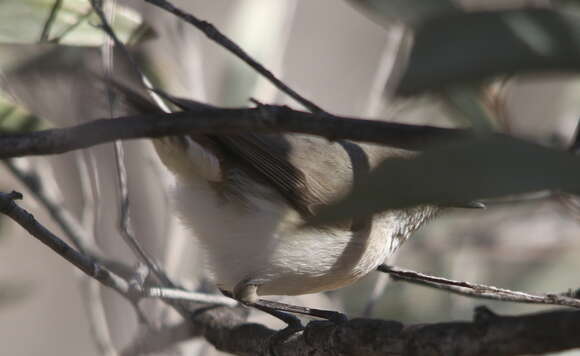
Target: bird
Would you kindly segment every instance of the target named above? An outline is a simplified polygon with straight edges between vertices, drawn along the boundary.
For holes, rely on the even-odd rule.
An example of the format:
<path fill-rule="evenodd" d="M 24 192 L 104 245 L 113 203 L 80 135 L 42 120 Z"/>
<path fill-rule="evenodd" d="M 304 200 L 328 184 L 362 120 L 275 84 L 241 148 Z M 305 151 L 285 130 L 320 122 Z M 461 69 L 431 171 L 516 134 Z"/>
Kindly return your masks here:
<path fill-rule="evenodd" d="M 436 215 L 443 207 L 431 205 L 389 210 L 369 216 L 319 225 L 305 224 L 323 207 L 343 197 L 367 177 L 374 168 L 385 159 L 400 158 L 412 159 L 418 154 L 410 150 L 343 140 L 330 141 L 321 137 L 299 134 L 192 134 L 152 139 L 155 149 L 162 162 L 176 176 L 176 183 L 172 193 L 179 218 L 204 249 L 210 273 L 219 289 L 243 303 L 255 303 L 263 296 L 294 296 L 337 289 L 355 282 L 375 269 L 398 250 L 411 234 Z M 141 114 L 163 113 L 161 109 L 145 94 L 118 83 L 112 83 L 132 111 Z M 212 107 L 192 100 L 174 97 L 159 91 L 162 96 L 180 110 L 193 113 Z"/>

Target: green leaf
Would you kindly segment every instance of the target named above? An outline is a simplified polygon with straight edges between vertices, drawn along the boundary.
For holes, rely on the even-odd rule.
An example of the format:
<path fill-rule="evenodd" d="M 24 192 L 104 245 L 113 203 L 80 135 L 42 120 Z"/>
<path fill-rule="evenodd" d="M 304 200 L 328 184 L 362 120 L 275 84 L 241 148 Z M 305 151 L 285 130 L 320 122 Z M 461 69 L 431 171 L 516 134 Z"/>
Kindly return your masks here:
<path fill-rule="evenodd" d="M 483 199 L 543 190 L 558 190 L 574 193 L 580 192 L 580 158 L 569 153 L 555 150 L 501 135 L 492 135 L 468 141 L 441 146 L 427 151 L 413 159 L 397 159 L 385 160 L 370 176 L 364 183 L 360 184 L 344 199 L 321 210 L 312 223 L 320 223 L 364 216 L 386 210 L 404 208 L 425 204 L 452 205 Z"/>
<path fill-rule="evenodd" d="M 580 71 L 580 17 L 570 12 L 560 12 L 544 9 L 528 9 L 522 10 L 487 11 L 445 16 L 426 21 L 417 28 L 414 43 L 407 66 L 397 90 L 398 95 L 414 95 L 424 91 L 441 89 L 451 85 L 478 82 L 484 79 L 497 76 L 536 72 Z"/>
<path fill-rule="evenodd" d="M 35 43 L 39 41 L 45 25 L 53 7 L 55 0 L 1 0 L 0 5 L 0 42 L 9 43 Z M 48 35 L 48 40 L 63 36 L 59 43 L 74 45 L 96 46 L 102 44 L 104 36 L 103 31 L 93 24 L 97 24 L 96 15 L 91 13 L 91 7 L 88 1 L 70 0 L 64 0 L 57 10 Z M 138 13 L 126 7 L 119 7 L 116 13 L 115 20 L 112 26 L 121 40 L 126 41 L 143 20 Z"/>
<path fill-rule="evenodd" d="M 388 24 L 389 22 L 396 21 L 412 25 L 429 18 L 455 13 L 461 10 L 450 0 L 348 0 L 349 3 L 379 24 Z"/>

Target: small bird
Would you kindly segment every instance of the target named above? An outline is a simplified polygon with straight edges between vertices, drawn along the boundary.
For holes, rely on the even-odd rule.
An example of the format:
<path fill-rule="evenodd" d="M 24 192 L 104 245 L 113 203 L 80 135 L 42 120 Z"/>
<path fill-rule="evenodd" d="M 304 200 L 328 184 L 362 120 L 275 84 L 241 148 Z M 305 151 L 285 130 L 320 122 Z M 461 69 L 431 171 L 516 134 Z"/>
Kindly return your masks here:
<path fill-rule="evenodd" d="M 397 250 L 410 235 L 439 211 L 439 207 L 428 205 L 405 209 L 387 211 L 360 219 L 354 219 L 321 226 L 312 226 L 305 224 L 320 208 L 342 197 L 384 159 L 415 156 L 413 152 L 395 148 L 340 140 L 332 142 L 320 137 L 292 134 L 259 134 L 250 133 L 235 135 L 191 135 L 154 139 L 154 146 L 163 163 L 174 173 L 177 179 L 174 195 L 177 211 L 182 221 L 199 241 L 205 250 L 212 274 L 218 287 L 244 303 L 254 303 L 263 295 L 299 295 L 336 289 L 351 284 L 375 269 Z M 141 114 L 161 113 L 160 109 L 145 96 L 116 83 L 115 87 L 122 93 L 133 110 Z M 194 112 L 209 106 L 192 101 L 162 95 L 182 110 Z"/>

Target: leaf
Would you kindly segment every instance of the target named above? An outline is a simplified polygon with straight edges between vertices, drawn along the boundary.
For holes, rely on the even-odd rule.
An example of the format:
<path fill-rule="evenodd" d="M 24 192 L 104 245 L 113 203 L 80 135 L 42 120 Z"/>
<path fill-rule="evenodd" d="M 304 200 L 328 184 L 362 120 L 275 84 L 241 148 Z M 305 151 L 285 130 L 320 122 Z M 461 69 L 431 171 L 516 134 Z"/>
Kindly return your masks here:
<path fill-rule="evenodd" d="M 460 11 L 451 0 L 348 0 L 349 3 L 369 17 L 380 24 L 384 24 L 393 21 L 397 21 L 412 25 L 429 18 L 440 16 Z"/>
<path fill-rule="evenodd" d="M 468 141 L 440 146 L 427 151 L 413 159 L 387 159 L 376 168 L 365 182 L 356 186 L 346 198 L 322 209 L 312 222 L 316 224 L 356 217 L 367 216 L 384 210 L 405 208 L 425 204 L 452 205 L 483 199 L 543 190 L 558 190 L 574 193 L 580 192 L 580 158 L 569 153 L 547 148 L 502 135 L 491 135 Z"/>
<path fill-rule="evenodd" d="M 436 18 L 424 22 L 416 30 L 415 39 L 407 66 L 396 92 L 400 95 L 413 95 L 429 90 L 437 90 L 451 85 L 472 83 L 494 76 L 536 72 L 573 71 L 577 73 L 580 69 L 580 17 L 573 14 L 544 9 L 525 9 L 466 13 Z"/>
<path fill-rule="evenodd" d="M 7 43 L 34 43 L 38 42 L 55 0 L 1 0 L 0 5 L 0 42 Z M 64 34 L 59 43 L 73 45 L 96 46 L 102 44 L 104 35 L 101 29 L 94 25 L 96 21 L 96 15 L 91 15 L 91 7 L 88 1 L 68 0 L 63 0 L 61 7 L 57 10 L 55 19 L 50 28 L 49 40 Z M 117 34 L 122 41 L 129 39 L 134 30 L 141 24 L 142 20 L 138 13 L 126 7 L 119 7 L 112 25 Z"/>

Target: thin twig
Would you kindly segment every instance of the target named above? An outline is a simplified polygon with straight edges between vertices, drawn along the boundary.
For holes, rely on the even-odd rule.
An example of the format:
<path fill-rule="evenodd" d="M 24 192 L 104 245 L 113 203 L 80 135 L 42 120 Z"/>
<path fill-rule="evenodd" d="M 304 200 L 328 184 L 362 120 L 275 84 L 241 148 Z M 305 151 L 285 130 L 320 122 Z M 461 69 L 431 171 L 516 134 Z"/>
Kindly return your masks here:
<path fill-rule="evenodd" d="M 165 273 L 154 260 L 142 247 L 133 235 L 130 224 L 130 202 L 128 188 L 128 176 L 125 161 L 125 153 L 121 142 L 116 140 L 114 148 L 117 173 L 117 186 L 119 190 L 120 198 L 120 209 L 119 230 L 125 242 L 132 250 L 139 259 L 144 263 L 160 282 L 163 286 L 170 287 L 176 287 Z M 125 55 L 132 61 L 132 57 L 126 48 L 118 38 L 109 23 L 107 18 L 100 5 L 96 0 L 90 0 L 95 12 L 101 20 L 101 26 L 112 42 L 119 48 L 123 50 Z M 113 48 L 109 48 L 112 54 Z M 138 68 L 133 61 L 134 66 Z"/>
<path fill-rule="evenodd" d="M 502 301 L 523 303 L 557 305 L 576 308 L 580 308 L 580 299 L 573 298 L 560 294 L 550 294 L 538 295 L 491 286 L 462 281 L 458 281 L 445 278 L 428 275 L 410 270 L 383 264 L 377 268 L 380 272 L 388 273 L 393 279 L 435 288 L 470 297 Z"/>
<path fill-rule="evenodd" d="M 150 288 L 146 288 L 143 292 L 145 298 L 157 298 L 166 300 L 185 301 L 206 304 L 217 305 L 221 305 L 233 307 L 239 305 L 237 301 L 231 298 L 225 296 L 203 293 L 192 292 L 188 291 L 170 288 L 165 288 L 154 287 Z"/>
<path fill-rule="evenodd" d="M 10 217 L 37 239 L 89 276 L 124 295 L 129 294 L 129 285 L 123 278 L 117 275 L 104 266 L 97 263 L 91 258 L 75 250 L 41 224 L 29 213 L 24 209 L 18 206 L 14 201 L 22 198 L 22 194 L 14 191 L 10 193 L 0 192 L 0 212 Z"/>
<path fill-rule="evenodd" d="M 62 0 L 55 0 L 52 7 L 48 17 L 44 24 L 40 37 L 40 42 L 44 42 L 48 40 L 51 28 L 62 6 Z"/>
<path fill-rule="evenodd" d="M 107 323 L 102 301 L 100 284 L 93 279 L 83 278 L 79 281 L 82 284 L 81 289 L 83 292 L 83 300 L 88 315 L 89 325 L 93 339 L 100 355 L 107 356 L 115 356 L 118 354 L 114 347 L 111 339 L 110 330 Z"/>
<path fill-rule="evenodd" d="M 26 172 L 20 168 L 11 160 L 1 160 L 5 166 L 31 193 L 36 200 L 46 209 L 53 220 L 77 249 L 80 252 L 96 260 L 99 253 L 92 234 L 86 229 L 86 225 L 82 224 L 57 200 L 47 193 L 42 179 L 37 171 Z M 94 279 L 90 279 L 80 276 L 80 288 L 84 295 L 83 299 L 94 341 L 101 355 L 113 356 L 117 354 L 113 346 L 105 319 L 102 301 L 100 297 L 100 286 Z M 87 205 L 87 185 L 90 184 L 87 172 L 83 172 L 83 168 L 87 169 L 81 157 L 77 155 L 81 179 L 81 187 L 83 191 L 83 213 L 90 209 Z"/>
<path fill-rule="evenodd" d="M 48 42 L 53 43 L 60 43 L 61 40 L 67 35 L 75 29 L 87 19 L 89 18 L 93 11 L 92 8 L 85 13 L 77 17 L 76 21 L 65 28 L 57 35 L 52 38 L 49 39 Z"/>
<path fill-rule="evenodd" d="M 165 0 L 144 0 L 173 14 L 194 26 L 202 32 L 209 38 L 236 56 L 270 81 L 272 84 L 295 100 L 313 113 L 324 114 L 324 110 L 317 105 L 302 96 L 285 84 L 261 64 L 254 59 L 235 43 L 230 39 L 218 30 L 215 26 L 208 22 L 199 19 L 193 15 L 182 10 Z"/>
<path fill-rule="evenodd" d="M 155 287 L 141 288 L 144 283 L 139 283 L 135 286 L 124 278 L 118 275 L 97 260 L 83 254 L 77 251 L 41 224 L 28 212 L 16 204 L 15 200 L 22 200 L 22 194 L 14 191 L 9 193 L 0 192 L 0 212 L 10 217 L 33 236 L 90 277 L 115 290 L 124 296 L 134 300 L 145 298 L 157 298 L 169 300 L 178 300 L 209 304 L 233 306 L 238 304 L 233 299 L 216 295 L 208 295 L 169 288 Z"/>
<path fill-rule="evenodd" d="M 97 246 L 90 243 L 91 239 L 87 231 L 69 211 L 65 209 L 61 203 L 54 200 L 49 197 L 44 190 L 41 177 L 37 174 L 33 172 L 25 172 L 14 164 L 13 160 L 2 160 L 3 165 L 28 189 L 33 196 L 48 212 L 51 217 L 61 229 L 67 237 L 80 252 L 90 256 L 95 256 L 98 252 Z"/>

